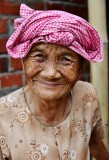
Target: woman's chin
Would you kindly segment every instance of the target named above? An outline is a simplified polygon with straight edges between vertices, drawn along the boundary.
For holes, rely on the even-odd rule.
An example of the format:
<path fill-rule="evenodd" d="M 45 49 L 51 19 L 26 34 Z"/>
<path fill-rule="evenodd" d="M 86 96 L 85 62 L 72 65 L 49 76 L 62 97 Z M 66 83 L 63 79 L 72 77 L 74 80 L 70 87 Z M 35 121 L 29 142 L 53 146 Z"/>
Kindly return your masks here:
<path fill-rule="evenodd" d="M 62 91 L 46 90 L 34 90 L 34 94 L 36 94 L 40 99 L 49 101 L 50 100 L 58 100 L 58 99 L 63 97 L 64 96 L 62 92 Z"/>
<path fill-rule="evenodd" d="M 52 86 L 40 85 L 35 85 L 31 86 L 32 91 L 33 90 L 35 96 L 35 94 L 40 98 L 44 100 L 44 99 L 47 100 L 57 100 L 64 97 L 68 94 L 69 94 L 70 89 L 71 91 L 71 86 L 69 85 L 58 85 L 54 86 L 50 85 Z"/>
<path fill-rule="evenodd" d="M 43 92 L 38 92 L 38 95 L 41 99 L 46 100 L 56 100 L 60 98 L 61 97 L 63 96 L 58 93 L 53 92 L 55 91 L 41 91 Z"/>

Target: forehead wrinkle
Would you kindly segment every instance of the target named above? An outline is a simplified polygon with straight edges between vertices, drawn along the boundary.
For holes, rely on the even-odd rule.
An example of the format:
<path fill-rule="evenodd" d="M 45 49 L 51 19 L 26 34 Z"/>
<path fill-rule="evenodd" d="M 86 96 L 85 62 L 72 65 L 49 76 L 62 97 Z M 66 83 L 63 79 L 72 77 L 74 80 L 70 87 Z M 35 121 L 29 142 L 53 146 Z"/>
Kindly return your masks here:
<path fill-rule="evenodd" d="M 38 43 L 40 44 L 35 44 L 37 45 L 33 48 L 36 49 L 44 51 L 43 50 L 45 49 L 46 45 L 42 43 Z"/>
<path fill-rule="evenodd" d="M 48 43 L 38 43 L 40 44 L 36 44 L 31 51 L 31 52 L 35 52 L 35 50 L 38 50 L 50 56 L 55 56 L 53 57 L 59 56 L 63 54 L 66 54 L 74 56 L 74 57 L 79 56 L 77 52 L 76 54 L 76 52 L 71 50 L 68 48 L 64 46 L 54 44 Z"/>
<path fill-rule="evenodd" d="M 51 57 L 53 58 L 57 56 L 58 45 L 52 44 L 48 44 L 47 47 L 47 54 Z"/>
<path fill-rule="evenodd" d="M 74 51 L 65 46 L 58 45 L 54 44 L 50 44 L 48 45 L 52 45 L 51 51 L 54 50 L 53 53 L 58 56 L 60 56 L 64 54 L 64 55 L 67 54 L 74 57 L 79 57 L 80 55 Z"/>

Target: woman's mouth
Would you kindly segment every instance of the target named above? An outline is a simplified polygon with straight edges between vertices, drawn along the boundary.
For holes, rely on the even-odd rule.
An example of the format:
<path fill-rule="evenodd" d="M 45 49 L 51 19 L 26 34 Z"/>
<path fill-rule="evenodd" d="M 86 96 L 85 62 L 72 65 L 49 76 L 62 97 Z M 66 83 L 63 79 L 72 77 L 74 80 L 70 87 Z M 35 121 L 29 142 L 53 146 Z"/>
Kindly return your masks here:
<path fill-rule="evenodd" d="M 56 87 L 59 86 L 57 87 L 64 85 L 65 83 L 64 84 L 61 82 L 56 82 L 48 81 L 44 81 L 40 80 L 42 81 L 38 80 L 34 80 L 32 81 L 37 82 L 44 86 L 52 87 Z"/>

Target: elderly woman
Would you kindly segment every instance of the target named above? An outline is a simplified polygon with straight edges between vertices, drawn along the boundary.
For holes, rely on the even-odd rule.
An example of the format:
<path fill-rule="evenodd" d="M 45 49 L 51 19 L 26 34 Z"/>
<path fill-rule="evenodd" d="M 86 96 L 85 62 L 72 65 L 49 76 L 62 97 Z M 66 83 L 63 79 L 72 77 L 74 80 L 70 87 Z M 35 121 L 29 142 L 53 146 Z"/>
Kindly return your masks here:
<path fill-rule="evenodd" d="M 8 41 L 6 46 L 9 54 L 15 58 L 22 58 L 23 67 L 26 79 L 26 86 L 0 99 L 0 137 L 1 159 L 10 160 L 90 160 L 90 150 L 91 149 L 93 155 L 96 155 L 93 150 L 94 144 L 102 144 L 102 139 L 104 135 L 101 112 L 95 89 L 90 83 L 79 81 L 83 66 L 84 58 L 92 62 L 99 62 L 103 60 L 102 47 L 102 42 L 97 32 L 93 27 L 80 17 L 61 11 L 35 11 L 23 4 L 22 3 L 20 10 L 20 14 L 22 18 L 15 19 L 15 31 Z M 89 148 L 89 142 L 90 144 L 90 149 Z M 104 160 L 106 160 L 103 156 Z"/>

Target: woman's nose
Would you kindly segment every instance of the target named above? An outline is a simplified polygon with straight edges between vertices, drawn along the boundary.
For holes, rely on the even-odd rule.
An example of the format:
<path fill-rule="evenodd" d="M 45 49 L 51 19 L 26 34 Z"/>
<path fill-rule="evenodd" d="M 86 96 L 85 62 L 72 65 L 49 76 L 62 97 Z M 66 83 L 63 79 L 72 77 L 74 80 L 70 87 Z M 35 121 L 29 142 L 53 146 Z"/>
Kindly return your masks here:
<path fill-rule="evenodd" d="M 42 74 L 40 75 L 49 80 L 56 79 L 61 77 L 61 75 L 57 69 L 57 64 L 56 66 L 55 62 L 51 61 L 46 63 L 44 68 L 41 72 L 40 74 Z"/>

